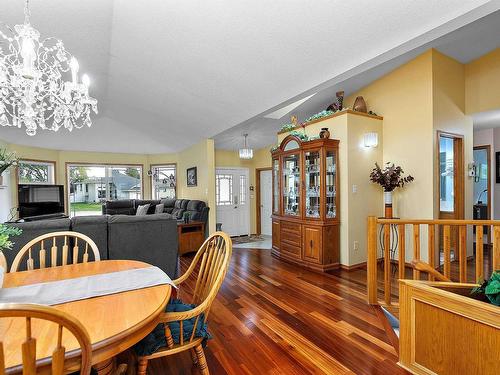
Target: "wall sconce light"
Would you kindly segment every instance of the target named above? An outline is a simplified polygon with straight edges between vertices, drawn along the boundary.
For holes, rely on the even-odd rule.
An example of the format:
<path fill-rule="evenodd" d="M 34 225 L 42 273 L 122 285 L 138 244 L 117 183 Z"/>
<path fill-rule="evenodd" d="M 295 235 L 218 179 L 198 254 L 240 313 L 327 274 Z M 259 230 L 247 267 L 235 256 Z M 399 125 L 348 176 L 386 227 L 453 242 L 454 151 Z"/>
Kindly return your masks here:
<path fill-rule="evenodd" d="M 374 132 L 369 132 L 371 133 L 365 133 L 364 136 L 364 146 L 370 148 L 374 148 L 378 146 L 378 133 Z"/>

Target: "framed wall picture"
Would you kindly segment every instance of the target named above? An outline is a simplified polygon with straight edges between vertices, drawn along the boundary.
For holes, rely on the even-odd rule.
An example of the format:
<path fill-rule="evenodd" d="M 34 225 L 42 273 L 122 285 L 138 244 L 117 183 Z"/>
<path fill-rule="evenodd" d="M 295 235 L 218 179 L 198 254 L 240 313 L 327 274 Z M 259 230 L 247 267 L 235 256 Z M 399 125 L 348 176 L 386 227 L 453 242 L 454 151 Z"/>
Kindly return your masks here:
<path fill-rule="evenodd" d="M 496 183 L 500 183 L 500 152 L 496 152 L 495 154 L 495 158 L 496 164 L 495 162 L 496 178 Z"/>
<path fill-rule="evenodd" d="M 197 167 L 187 168 L 187 186 L 190 187 L 196 187 L 197 185 Z"/>

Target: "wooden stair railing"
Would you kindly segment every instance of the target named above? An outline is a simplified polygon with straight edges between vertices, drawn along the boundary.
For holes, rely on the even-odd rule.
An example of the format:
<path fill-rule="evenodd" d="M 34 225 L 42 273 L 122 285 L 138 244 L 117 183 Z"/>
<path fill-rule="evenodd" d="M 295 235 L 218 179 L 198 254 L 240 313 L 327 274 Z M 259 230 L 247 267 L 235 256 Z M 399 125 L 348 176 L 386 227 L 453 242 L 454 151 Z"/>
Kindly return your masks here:
<path fill-rule="evenodd" d="M 475 268 L 474 283 L 484 277 L 484 247 L 483 243 L 484 227 L 490 227 L 493 241 L 491 248 L 491 270 L 500 270 L 500 221 L 490 220 L 421 220 L 399 219 L 385 219 L 370 216 L 368 220 L 367 247 L 367 280 L 368 302 L 372 304 L 379 304 L 378 293 L 378 273 L 379 263 L 382 259 L 383 279 L 382 285 L 383 299 L 382 304 L 390 306 L 392 302 L 392 288 L 393 278 L 397 275 L 397 279 L 421 279 L 421 273 L 427 273 L 428 281 L 439 280 L 452 280 L 451 271 L 453 262 L 458 262 L 458 272 L 457 281 L 465 284 L 469 281 L 467 275 L 467 234 L 475 228 Z M 397 241 L 397 255 L 391 259 L 391 244 L 394 248 Z M 411 276 L 406 275 L 406 268 L 412 268 Z M 439 248 L 443 257 L 442 264 L 439 259 Z M 435 269 L 442 266 L 443 275 Z M 423 243 L 427 248 L 426 254 L 422 251 Z M 427 263 L 422 263 L 422 257 L 427 258 Z M 383 253 L 379 252 L 379 241 L 382 249 Z M 427 231 L 427 236 L 421 235 Z M 452 259 L 452 249 L 455 253 Z M 397 267 L 397 273 L 392 271 Z M 408 245 L 412 248 L 408 252 Z"/>

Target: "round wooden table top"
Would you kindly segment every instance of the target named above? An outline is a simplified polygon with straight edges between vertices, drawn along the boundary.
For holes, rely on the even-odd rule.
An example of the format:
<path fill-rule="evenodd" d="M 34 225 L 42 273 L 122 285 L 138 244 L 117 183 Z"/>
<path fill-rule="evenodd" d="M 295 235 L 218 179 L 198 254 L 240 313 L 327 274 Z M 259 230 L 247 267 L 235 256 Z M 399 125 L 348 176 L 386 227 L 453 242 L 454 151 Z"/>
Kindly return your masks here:
<path fill-rule="evenodd" d="M 135 344 L 153 330 L 157 323 L 157 319 L 164 310 L 170 298 L 171 286 L 167 285 L 161 285 L 61 304 L 52 306 L 71 315 L 80 321 L 87 330 L 91 340 L 93 350 L 92 359 L 92 364 L 100 363 L 106 361 Z M 147 267 L 151 265 L 142 262 L 122 260 L 106 260 L 93 262 L 5 274 L 4 284 L 6 288 L 72 278 Z M 7 369 L 13 370 L 22 363 L 21 346 L 26 336 L 25 321 L 22 317 L 10 319 L 0 319 L 0 341 L 4 341 L 5 363 Z M 37 338 L 37 359 L 51 357 L 56 344 L 57 332 L 57 325 L 45 321 L 33 320 L 32 325 L 33 337 Z M 79 347 L 75 338 L 66 331 L 63 335 L 63 344 L 68 352 Z M 74 363 L 79 365 L 79 360 Z"/>

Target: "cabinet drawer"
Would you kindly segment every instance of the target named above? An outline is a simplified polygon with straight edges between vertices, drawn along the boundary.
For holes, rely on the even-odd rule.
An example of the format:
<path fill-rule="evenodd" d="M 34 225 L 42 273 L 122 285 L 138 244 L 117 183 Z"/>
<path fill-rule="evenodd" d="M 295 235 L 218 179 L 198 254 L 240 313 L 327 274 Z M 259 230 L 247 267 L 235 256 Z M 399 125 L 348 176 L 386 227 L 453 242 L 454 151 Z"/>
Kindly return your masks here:
<path fill-rule="evenodd" d="M 291 256 L 295 257 L 299 259 L 301 258 L 301 247 L 299 246 L 295 246 L 285 242 L 281 242 L 281 244 L 280 251 L 285 254 Z"/>
<path fill-rule="evenodd" d="M 282 221 L 280 224 L 280 240 L 282 243 L 286 243 L 292 246 L 301 247 L 302 240 L 302 236 L 301 225 L 296 223 L 284 222 Z"/>

